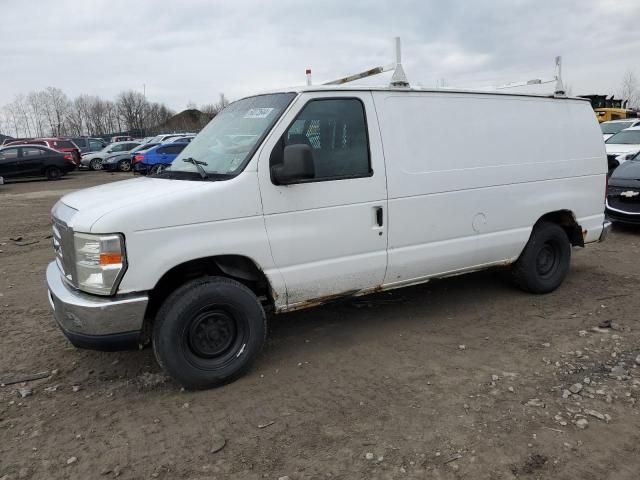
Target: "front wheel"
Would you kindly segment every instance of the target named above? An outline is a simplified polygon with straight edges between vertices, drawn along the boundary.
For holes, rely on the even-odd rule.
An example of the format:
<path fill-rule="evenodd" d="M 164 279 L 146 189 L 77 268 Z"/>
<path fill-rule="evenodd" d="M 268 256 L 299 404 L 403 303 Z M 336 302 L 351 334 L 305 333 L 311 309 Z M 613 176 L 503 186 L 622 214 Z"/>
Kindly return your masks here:
<path fill-rule="evenodd" d="M 512 271 L 516 284 L 522 289 L 531 293 L 541 294 L 552 292 L 560 286 L 568 273 L 571 257 L 571 245 L 564 229 L 555 223 L 541 222 L 534 227 L 530 238 L 521 255 L 514 265 Z"/>
<path fill-rule="evenodd" d="M 95 171 L 100 170 L 102 170 L 103 166 L 102 165 L 102 160 L 100 159 L 94 159 L 90 161 L 89 167 L 90 169 Z"/>
<path fill-rule="evenodd" d="M 131 162 L 128 160 L 121 160 L 118 164 L 118 169 L 123 172 L 127 172 L 131 170 Z"/>
<path fill-rule="evenodd" d="M 191 389 L 201 389 L 219 386 L 237 378 L 247 371 L 264 345 L 267 331 L 265 312 L 255 294 L 244 285 L 232 279 L 213 276 L 191 281 L 174 291 L 164 302 L 157 315 L 153 330 L 153 347 L 156 358 L 161 367 L 180 384 Z"/>

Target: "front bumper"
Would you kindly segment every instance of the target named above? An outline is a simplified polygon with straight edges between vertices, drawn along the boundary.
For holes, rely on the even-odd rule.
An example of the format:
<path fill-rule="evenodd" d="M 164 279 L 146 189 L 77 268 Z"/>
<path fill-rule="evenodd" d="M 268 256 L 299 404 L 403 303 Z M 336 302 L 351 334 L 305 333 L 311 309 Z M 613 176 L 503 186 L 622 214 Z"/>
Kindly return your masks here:
<path fill-rule="evenodd" d="M 640 224 L 640 212 L 637 208 L 633 211 L 635 209 L 629 208 L 628 210 L 624 210 L 619 208 L 612 207 L 607 199 L 605 213 L 608 219 L 614 222 L 621 223 L 636 225 Z"/>
<path fill-rule="evenodd" d="M 140 341 L 144 316 L 148 302 L 148 295 L 104 297 L 86 294 L 73 289 L 64 281 L 55 262 L 51 262 L 47 268 L 46 274 L 49 300 L 57 323 L 65 335 L 75 347 L 108 351 L 121 350 L 136 347 Z"/>
<path fill-rule="evenodd" d="M 118 162 L 112 163 L 103 162 L 102 165 L 102 169 L 106 171 L 113 171 L 118 170 Z"/>
<path fill-rule="evenodd" d="M 81 157 L 80 164 L 79 166 L 82 167 L 88 168 L 90 167 L 90 163 L 93 158 L 91 158 Z"/>

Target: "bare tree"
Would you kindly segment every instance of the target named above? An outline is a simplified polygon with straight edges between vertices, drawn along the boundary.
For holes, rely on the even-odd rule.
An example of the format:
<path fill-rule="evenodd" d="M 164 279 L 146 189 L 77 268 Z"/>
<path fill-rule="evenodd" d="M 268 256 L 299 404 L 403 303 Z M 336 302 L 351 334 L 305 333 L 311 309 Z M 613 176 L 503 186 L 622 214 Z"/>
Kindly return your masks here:
<path fill-rule="evenodd" d="M 71 101 L 59 88 L 49 87 L 45 90 L 16 96 L 13 101 L 0 109 L 0 131 L 5 132 L 17 137 L 25 136 L 98 135 L 105 135 L 126 130 L 149 130 L 166 123 L 174 114 L 165 104 L 148 102 L 144 95 L 134 91 L 121 92 L 118 96 L 116 102 L 98 97 L 82 94 Z"/>
<path fill-rule="evenodd" d="M 144 129 L 144 122 L 146 99 L 143 94 L 132 90 L 120 92 L 116 101 L 118 112 L 127 128 L 128 130 L 140 129 Z"/>
<path fill-rule="evenodd" d="M 21 126 L 19 121 L 19 117 L 13 103 L 5 105 L 4 110 L 7 125 L 9 125 L 10 131 L 15 138 L 21 136 Z"/>
<path fill-rule="evenodd" d="M 220 93 L 219 100 L 216 104 L 206 104 L 201 106 L 200 111 L 207 115 L 210 119 L 214 117 L 230 103 L 224 94 L 225 93 Z"/>
<path fill-rule="evenodd" d="M 39 137 L 45 136 L 47 128 L 45 115 L 44 114 L 44 97 L 43 92 L 32 92 L 27 95 L 26 101 L 28 109 L 28 114 L 31 119 L 31 123 L 33 127 L 35 135 Z"/>
<path fill-rule="evenodd" d="M 638 107 L 640 103 L 640 92 L 637 78 L 635 74 L 632 70 L 627 70 L 623 77 L 622 84 L 620 90 L 620 95 L 623 100 L 628 100 L 627 107 Z"/>
<path fill-rule="evenodd" d="M 91 97 L 85 95 L 81 95 L 72 100 L 67 116 L 65 133 L 70 135 L 79 136 L 87 134 L 89 129 L 88 126 L 89 108 L 90 110 Z"/>
<path fill-rule="evenodd" d="M 70 102 L 66 95 L 61 89 L 53 87 L 47 87 L 43 95 L 45 115 L 52 135 L 57 136 L 61 135 L 65 120 L 70 107 Z"/>

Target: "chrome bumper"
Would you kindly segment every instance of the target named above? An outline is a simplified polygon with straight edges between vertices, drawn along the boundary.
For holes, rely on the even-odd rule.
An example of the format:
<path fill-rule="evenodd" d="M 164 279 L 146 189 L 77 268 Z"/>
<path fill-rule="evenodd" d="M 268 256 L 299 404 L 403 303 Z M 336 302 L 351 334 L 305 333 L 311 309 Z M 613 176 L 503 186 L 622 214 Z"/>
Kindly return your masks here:
<path fill-rule="evenodd" d="M 86 348 L 107 349 L 119 349 L 117 345 L 110 345 L 110 343 L 123 343 L 125 339 L 130 341 L 138 337 L 142 329 L 144 316 L 148 302 L 148 296 L 144 295 L 113 297 L 100 297 L 79 292 L 69 287 L 62 277 L 55 261 L 48 265 L 46 273 L 49 301 L 53 311 L 55 319 L 65 334 L 74 344 Z"/>

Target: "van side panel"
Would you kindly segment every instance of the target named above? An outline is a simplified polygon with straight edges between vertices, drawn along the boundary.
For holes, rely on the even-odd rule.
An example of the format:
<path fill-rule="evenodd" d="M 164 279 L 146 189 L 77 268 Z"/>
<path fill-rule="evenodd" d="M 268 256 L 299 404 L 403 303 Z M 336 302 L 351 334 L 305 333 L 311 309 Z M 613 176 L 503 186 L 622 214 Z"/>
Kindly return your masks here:
<path fill-rule="evenodd" d="M 387 167 L 389 203 L 389 264 L 384 284 L 407 283 L 425 277 L 441 275 L 498 263 L 515 261 L 523 249 L 537 220 L 546 213 L 558 210 L 571 210 L 586 233 L 586 241 L 597 241 L 603 224 L 606 159 L 601 133 L 588 102 L 560 99 L 502 95 L 424 92 L 373 92 L 382 136 Z"/>

